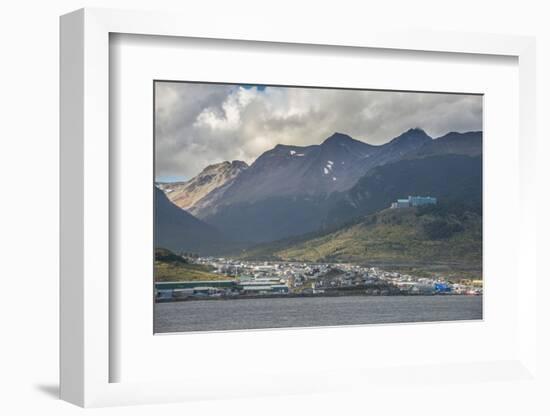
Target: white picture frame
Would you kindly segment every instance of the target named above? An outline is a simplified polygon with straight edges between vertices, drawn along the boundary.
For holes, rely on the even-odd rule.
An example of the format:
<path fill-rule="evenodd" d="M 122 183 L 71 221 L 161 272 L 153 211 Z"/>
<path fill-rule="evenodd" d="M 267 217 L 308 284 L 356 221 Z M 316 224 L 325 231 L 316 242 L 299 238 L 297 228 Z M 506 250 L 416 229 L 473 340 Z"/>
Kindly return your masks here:
<path fill-rule="evenodd" d="M 536 217 L 530 213 L 529 206 L 534 204 L 535 142 L 535 43 L 533 38 L 502 35 L 365 30 L 331 34 L 315 29 L 306 31 L 282 30 L 277 25 L 236 29 L 223 19 L 208 27 L 191 17 L 174 14 L 96 9 L 83 9 L 61 17 L 61 297 L 60 320 L 61 398 L 82 407 L 178 401 L 218 397 L 244 397 L 258 395 L 327 392 L 350 388 L 342 379 L 352 378 L 358 389 L 404 377 L 412 371 L 384 367 L 364 373 L 358 369 L 331 369 L 326 378 L 307 384 L 298 371 L 270 374 L 270 380 L 254 380 L 224 391 L 206 389 L 208 383 L 194 379 L 172 381 L 112 382 L 111 364 L 119 358 L 111 347 L 110 312 L 116 307 L 110 294 L 113 290 L 109 278 L 113 264 L 109 251 L 110 227 L 110 172 L 113 168 L 109 153 L 109 95 L 109 36 L 114 33 L 279 43 L 309 45 L 329 45 L 336 47 L 372 48 L 458 54 L 500 55 L 518 58 L 519 72 L 519 114 L 520 216 L 518 226 L 518 241 L 514 244 L 524 284 L 517 291 L 518 346 L 515 354 L 504 360 L 469 363 L 442 362 L 438 365 L 419 363 L 414 372 L 417 381 L 433 380 L 435 375 L 445 371 L 444 380 L 458 379 L 478 383 L 483 379 L 472 375 L 483 373 L 491 379 L 536 380 L 536 253 Z"/>

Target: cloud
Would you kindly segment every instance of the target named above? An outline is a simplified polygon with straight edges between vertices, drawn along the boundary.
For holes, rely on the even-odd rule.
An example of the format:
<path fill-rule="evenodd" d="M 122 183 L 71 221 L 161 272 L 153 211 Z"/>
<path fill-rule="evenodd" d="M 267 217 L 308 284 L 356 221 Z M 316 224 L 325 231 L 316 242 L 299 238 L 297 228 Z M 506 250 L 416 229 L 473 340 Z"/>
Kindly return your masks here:
<path fill-rule="evenodd" d="M 450 131 L 463 131 L 482 130 L 482 97 L 474 95 L 345 90 L 308 88 L 272 87 L 259 88 L 234 85 L 157 82 L 155 94 L 155 120 L 156 178 L 171 177 L 191 178 L 208 165 L 226 160 L 243 160 L 250 164 L 262 153 L 279 144 L 307 145 L 319 143 L 336 131 L 346 133 L 357 139 L 373 144 L 383 144 L 409 128 L 420 127 L 433 137 L 438 137 Z"/>

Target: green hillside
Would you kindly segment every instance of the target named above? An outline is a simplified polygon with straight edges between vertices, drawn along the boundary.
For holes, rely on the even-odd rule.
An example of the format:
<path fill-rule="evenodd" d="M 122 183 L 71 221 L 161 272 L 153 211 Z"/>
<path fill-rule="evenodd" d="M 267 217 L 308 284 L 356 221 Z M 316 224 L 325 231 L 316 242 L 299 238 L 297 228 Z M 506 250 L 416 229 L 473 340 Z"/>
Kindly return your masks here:
<path fill-rule="evenodd" d="M 455 210 L 451 207 L 438 206 L 434 207 L 385 210 L 365 217 L 360 221 L 332 232 L 305 240 L 290 240 L 259 246 L 243 254 L 247 258 L 275 258 L 292 261 L 331 262 L 350 262 L 371 264 L 406 265 L 445 265 L 452 269 L 481 270 L 482 238 L 482 217 L 477 213 L 462 209 Z"/>
<path fill-rule="evenodd" d="M 196 264 L 191 263 L 183 257 L 177 255 L 169 250 L 158 247 L 155 251 L 154 276 L 156 282 L 176 281 L 209 280 L 225 280 L 228 276 L 212 273 L 212 268 L 204 265 Z"/>

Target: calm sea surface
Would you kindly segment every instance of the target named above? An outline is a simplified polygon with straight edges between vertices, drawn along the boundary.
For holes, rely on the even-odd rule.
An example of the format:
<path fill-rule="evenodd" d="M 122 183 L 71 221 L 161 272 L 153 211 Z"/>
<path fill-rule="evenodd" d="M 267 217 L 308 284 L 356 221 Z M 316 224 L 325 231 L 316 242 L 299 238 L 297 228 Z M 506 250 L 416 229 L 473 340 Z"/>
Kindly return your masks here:
<path fill-rule="evenodd" d="M 201 331 L 295 327 L 390 323 L 417 322 L 482 319 L 482 296 L 395 296 L 383 297 L 344 296 L 338 297 L 244 299 L 176 302 L 155 304 L 154 329 L 156 333 L 171 332 Z"/>

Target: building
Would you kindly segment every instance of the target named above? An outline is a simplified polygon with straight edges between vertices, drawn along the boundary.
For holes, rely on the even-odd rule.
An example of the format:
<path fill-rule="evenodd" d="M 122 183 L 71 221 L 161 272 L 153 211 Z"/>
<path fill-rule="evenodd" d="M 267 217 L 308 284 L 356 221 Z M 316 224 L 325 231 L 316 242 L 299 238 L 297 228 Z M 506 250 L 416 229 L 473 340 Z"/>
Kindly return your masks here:
<path fill-rule="evenodd" d="M 226 291 L 235 291 L 239 290 L 238 282 L 235 280 L 220 280 L 198 281 L 163 282 L 155 282 L 155 292 L 157 299 L 165 299 L 184 298 L 197 295 L 201 296 L 209 295 L 209 296 Z"/>
<path fill-rule="evenodd" d="M 290 291 L 288 285 L 283 283 L 279 278 L 264 278 L 260 279 L 245 279 L 244 281 L 234 280 L 183 281 L 175 282 L 155 282 L 155 291 L 157 299 L 163 300 L 176 299 L 183 299 L 191 297 L 204 297 L 202 296 L 215 297 L 226 295 L 231 296 L 235 295 L 258 294 L 286 294 Z"/>
<path fill-rule="evenodd" d="M 169 290 L 189 288 L 202 287 L 211 287 L 228 289 L 237 288 L 239 283 L 235 280 L 206 280 L 204 281 L 194 280 L 191 281 L 162 282 L 155 282 L 155 288 L 158 290 Z"/>
<path fill-rule="evenodd" d="M 413 207 L 425 205 L 433 205 L 437 204 L 437 200 L 435 197 L 425 196 L 427 197 L 417 196 L 409 196 L 408 198 L 411 206 Z"/>
<path fill-rule="evenodd" d="M 393 202 L 391 205 L 392 210 L 393 209 L 400 208 L 406 208 L 410 207 L 410 204 L 408 199 L 398 199 L 397 202 Z"/>
<path fill-rule="evenodd" d="M 392 209 L 404 208 L 415 207 L 426 205 L 433 205 L 437 204 L 437 198 L 429 196 L 408 196 L 408 199 L 399 199 L 391 204 Z"/>
<path fill-rule="evenodd" d="M 242 286 L 241 293 L 246 294 L 286 294 L 290 291 L 287 285 L 277 284 L 279 285 L 252 285 Z"/>
<path fill-rule="evenodd" d="M 437 282 L 435 283 L 434 284 L 434 289 L 435 293 L 443 294 L 444 293 L 450 293 L 452 292 L 452 288 L 446 283 L 442 282 Z"/>

